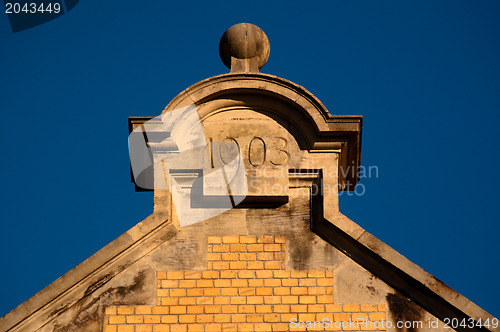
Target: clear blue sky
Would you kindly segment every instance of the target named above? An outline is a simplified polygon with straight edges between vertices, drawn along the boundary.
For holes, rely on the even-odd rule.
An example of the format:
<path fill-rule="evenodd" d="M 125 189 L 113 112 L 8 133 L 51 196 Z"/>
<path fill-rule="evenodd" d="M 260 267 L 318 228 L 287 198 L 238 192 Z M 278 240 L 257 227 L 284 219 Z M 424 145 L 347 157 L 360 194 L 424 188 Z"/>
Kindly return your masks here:
<path fill-rule="evenodd" d="M 500 316 L 500 292 L 499 189 L 500 95 L 500 2 L 492 0 L 470 1 L 268 1 L 234 2 L 106 1 L 82 0 L 72 11 L 52 21 L 29 30 L 12 34 L 5 14 L 0 12 L 0 108 L 3 119 L 0 134 L 1 153 L 0 286 L 0 316 L 5 314 L 149 215 L 153 205 L 151 193 L 136 193 L 130 181 L 127 139 L 127 116 L 157 115 L 176 94 L 195 82 L 228 71 L 218 57 L 218 39 L 227 28 L 242 21 L 256 24 L 265 31 L 271 42 L 270 60 L 261 71 L 293 80 L 315 94 L 333 114 L 359 114 L 364 115 L 362 165 L 379 167 L 379 178 L 362 179 L 367 193 L 361 196 L 341 196 L 341 211 L 373 234 L 495 316 Z"/>

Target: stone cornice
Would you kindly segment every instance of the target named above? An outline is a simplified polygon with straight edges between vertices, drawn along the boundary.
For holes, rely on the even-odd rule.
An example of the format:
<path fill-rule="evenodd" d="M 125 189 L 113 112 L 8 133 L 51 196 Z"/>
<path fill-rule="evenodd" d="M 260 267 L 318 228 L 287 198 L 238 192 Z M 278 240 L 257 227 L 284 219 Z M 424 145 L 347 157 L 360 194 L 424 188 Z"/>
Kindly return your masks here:
<path fill-rule="evenodd" d="M 200 119 L 207 118 L 223 106 L 234 105 L 244 105 L 264 109 L 289 121 L 299 132 L 305 143 L 304 148 L 312 152 L 330 150 L 340 150 L 339 177 L 340 190 L 355 190 L 355 186 L 358 180 L 358 169 L 360 165 L 361 150 L 362 116 L 332 115 L 322 103 L 311 93 L 303 87 L 285 79 L 273 75 L 257 73 L 241 73 L 237 74 L 225 74 L 209 78 L 194 84 L 177 95 L 166 107 L 163 112 L 168 112 L 176 109 L 194 104 L 199 108 Z M 129 132 L 137 126 L 153 118 L 151 117 L 129 117 Z M 210 102 L 230 99 L 231 103 L 221 103 L 216 107 L 202 107 Z"/>

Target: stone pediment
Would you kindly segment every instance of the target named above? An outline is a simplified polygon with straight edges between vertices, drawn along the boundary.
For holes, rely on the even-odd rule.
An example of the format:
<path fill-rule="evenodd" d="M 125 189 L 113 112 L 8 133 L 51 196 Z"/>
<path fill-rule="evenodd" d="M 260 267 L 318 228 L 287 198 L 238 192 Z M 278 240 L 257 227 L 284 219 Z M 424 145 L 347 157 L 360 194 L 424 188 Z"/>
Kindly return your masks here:
<path fill-rule="evenodd" d="M 302 87 L 287 80 L 272 75 L 257 73 L 246 73 L 244 74 L 230 74 L 220 75 L 197 83 L 183 91 L 171 101 L 163 112 L 167 112 L 192 105 L 197 107 L 202 123 L 216 113 L 245 109 L 263 114 L 281 125 L 295 140 L 301 150 L 311 152 L 339 152 L 339 173 L 340 190 L 354 190 L 358 177 L 358 170 L 360 159 L 362 116 L 333 116 L 316 97 Z M 153 117 L 130 117 L 129 126 L 130 132 Z M 231 121 L 239 121 L 235 118 Z"/>

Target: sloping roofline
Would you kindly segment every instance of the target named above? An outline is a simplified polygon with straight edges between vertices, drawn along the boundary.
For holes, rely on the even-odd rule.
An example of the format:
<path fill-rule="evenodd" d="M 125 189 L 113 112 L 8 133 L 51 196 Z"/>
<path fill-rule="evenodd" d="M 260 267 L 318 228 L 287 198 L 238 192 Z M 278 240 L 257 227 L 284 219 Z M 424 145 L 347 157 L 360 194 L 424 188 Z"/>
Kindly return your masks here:
<path fill-rule="evenodd" d="M 413 263 L 339 212 L 331 220 L 326 220 L 323 208 L 323 197 L 321 193 L 312 197 L 311 230 L 326 241 L 337 248 L 367 270 L 396 290 L 438 318 L 469 318 L 485 320 L 494 318 L 472 302 Z M 154 213 L 68 272 L 0 319 L 0 330 L 5 331 L 35 330 L 43 326 L 60 313 L 61 308 L 71 307 L 80 299 L 98 289 L 134 263 L 177 234 L 181 230 L 161 213 Z M 327 150 L 340 148 L 344 156 L 343 168 L 352 165 L 359 167 L 360 157 L 362 116 L 335 116 L 330 114 L 317 98 L 300 86 L 273 75 L 244 73 L 220 75 L 197 83 L 182 92 L 166 107 L 164 112 L 193 104 L 197 105 L 215 98 L 231 96 L 239 93 L 260 95 L 267 95 L 293 105 L 299 112 L 283 115 L 301 130 L 310 150 Z M 466 328 L 458 327 L 456 331 L 500 331 L 483 327 Z M 129 118 L 129 129 L 144 122 L 147 118 Z M 321 184 L 322 178 L 321 170 L 317 170 L 315 181 Z M 351 180 L 357 181 L 357 173 Z M 313 131 L 305 130 L 312 127 Z"/>
<path fill-rule="evenodd" d="M 495 318 L 478 306 L 431 275 L 340 213 L 334 220 L 326 220 L 322 214 L 322 196 L 314 196 L 313 202 L 311 230 L 329 243 L 334 246 L 391 287 L 412 300 L 433 315 L 441 319 L 446 318 L 469 318 L 486 320 Z M 78 301 L 74 298 L 96 289 L 109 281 L 132 264 L 177 234 L 180 230 L 161 215 L 153 214 L 68 272 L 0 319 L 0 330 L 8 331 L 36 330 L 50 321 L 61 307 L 69 307 Z M 500 331 L 500 329 L 475 328 L 471 329 L 460 327 L 456 331 Z"/>

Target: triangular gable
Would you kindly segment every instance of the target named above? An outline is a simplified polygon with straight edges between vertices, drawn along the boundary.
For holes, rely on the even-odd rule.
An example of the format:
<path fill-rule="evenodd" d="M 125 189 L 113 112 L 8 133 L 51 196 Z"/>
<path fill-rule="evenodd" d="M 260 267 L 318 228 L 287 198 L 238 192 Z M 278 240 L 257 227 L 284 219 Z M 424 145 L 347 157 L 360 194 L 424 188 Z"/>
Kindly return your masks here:
<path fill-rule="evenodd" d="M 257 49 L 267 50 L 261 32 L 248 25 L 238 27 L 232 33 L 256 34 L 251 38 L 232 40 L 232 34 L 225 34 L 223 53 L 232 72 L 196 83 L 173 99 L 162 114 L 181 109 L 195 109 L 205 136 L 210 136 L 210 141 L 225 141 L 237 146 L 247 175 L 248 186 L 238 206 L 204 220 L 200 218 L 188 226 L 181 227 L 183 216 L 178 205 L 173 206 L 172 189 L 155 187 L 155 205 L 153 214 L 6 315 L 0 319 L 0 328 L 5 331 L 93 331 L 129 329 L 159 331 L 186 328 L 221 329 L 288 330 L 287 319 L 330 317 L 335 320 L 368 317 L 391 321 L 421 319 L 430 324 L 433 318 L 468 323 L 453 328 L 458 331 L 500 331 L 490 325 L 495 318 L 411 262 L 339 212 L 337 190 L 354 190 L 357 181 L 360 156 L 362 118 L 358 116 L 334 116 L 306 89 L 284 79 L 257 72 L 268 57 L 245 53 L 238 59 L 230 55 L 242 40 L 247 44 L 257 37 Z M 226 182 L 221 185 L 203 179 L 205 169 L 195 170 L 193 164 L 171 166 L 170 178 L 179 181 L 188 198 L 185 202 L 190 209 L 209 209 L 221 200 L 220 189 L 227 189 L 232 203 L 237 196 L 224 173 Z M 173 143 L 176 133 L 157 131 L 143 143 L 153 152 L 144 154 L 144 164 L 183 152 Z M 144 126 L 150 118 L 134 118 L 129 123 L 131 131 Z M 155 166 L 149 175 L 155 185 L 166 172 Z M 197 187 L 203 199 L 194 203 L 188 199 Z M 231 302 L 233 297 L 241 297 L 246 303 Z M 213 152 L 199 155 L 204 166 L 204 156 L 213 156 Z M 266 164 L 271 172 L 263 172 Z"/>

